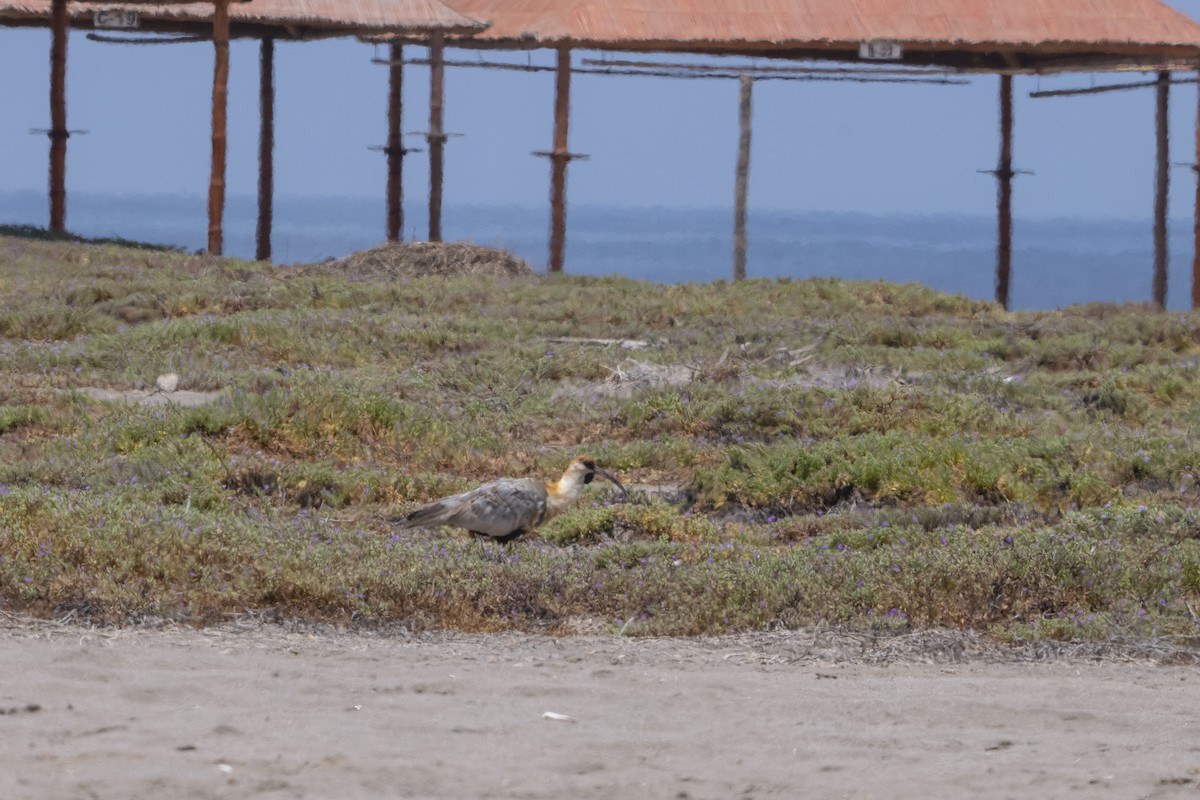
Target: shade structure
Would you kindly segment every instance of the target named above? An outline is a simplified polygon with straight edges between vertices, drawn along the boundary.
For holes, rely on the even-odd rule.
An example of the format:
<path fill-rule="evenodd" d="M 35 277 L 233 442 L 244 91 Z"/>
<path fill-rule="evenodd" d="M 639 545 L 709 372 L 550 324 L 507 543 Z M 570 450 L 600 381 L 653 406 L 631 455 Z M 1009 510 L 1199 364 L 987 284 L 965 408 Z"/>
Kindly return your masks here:
<path fill-rule="evenodd" d="M 212 101 L 212 166 L 209 189 L 209 221 L 208 250 L 216 255 L 222 253 L 226 155 L 226 109 L 229 43 L 230 36 L 252 36 L 267 41 L 276 38 L 302 39 L 364 34 L 395 33 L 442 36 L 447 31 L 469 35 L 485 26 L 449 8 L 437 0 L 258 0 L 254 3 L 207 0 L 169 5 L 94 3 L 69 3 L 65 0 L 0 0 L 0 25 L 51 27 L 53 31 L 51 107 L 52 111 L 50 188 L 52 229 L 64 230 L 66 193 L 65 182 L 66 141 L 65 56 L 68 27 L 98 28 L 98 11 L 138 8 L 138 30 L 191 33 L 213 38 L 215 61 Z M 258 257 L 269 256 L 271 172 L 268 156 L 260 157 L 260 220 L 257 250 Z M 267 80 L 272 71 L 264 66 L 262 79 L 264 142 L 271 140 L 265 130 L 272 120 L 265 95 L 273 95 L 273 81 Z"/>
<path fill-rule="evenodd" d="M 894 63 L 1010 75 L 1071 70 L 1196 69 L 1200 61 L 1200 25 L 1157 0 L 447 0 L 444 4 L 423 0 L 413 4 L 442 16 L 436 26 L 396 25 L 396 0 L 300 2 L 281 0 L 256 0 L 230 8 L 231 34 L 291 38 L 383 33 L 398 42 L 424 39 L 429 31 L 442 31 L 456 45 L 504 48 L 553 48 L 559 52 L 559 72 L 570 71 L 570 49 L 579 48 L 624 51 L 667 51 L 876 63 L 870 44 L 886 44 Z M 145 29 L 185 30 L 184 25 L 208 22 L 207 6 L 144 6 Z M 0 23 L 44 24 L 51 0 L 0 0 Z M 555 182 L 564 188 L 551 194 L 565 204 L 565 163 L 576 156 L 566 149 L 566 116 L 556 98 L 554 150 Z M 1007 152 L 994 174 L 1003 183 L 1012 179 L 1011 124 L 1007 124 Z M 72 4 L 72 17 L 85 28 L 98 5 Z M 565 213 L 555 213 L 551 240 L 561 244 Z M 1166 157 L 1165 140 L 1159 139 L 1159 161 Z M 430 143 L 444 135 L 431 125 Z M 384 12 L 393 14 L 386 26 L 378 22 Z M 1200 253 L 1200 221 L 1196 233 Z"/>
<path fill-rule="evenodd" d="M 1116 63 L 1144 58 L 1195 58 L 1200 47 L 1200 24 L 1156 0 L 447 0 L 456 11 L 492 23 L 477 41 L 529 47 L 568 43 L 581 48 L 735 53 L 858 60 L 861 43 L 882 40 L 903 44 L 903 62 L 985 69 L 1051 69 L 1101 60 Z"/>
<path fill-rule="evenodd" d="M 459 12 L 491 22 L 468 46 L 507 48 L 576 48 L 641 52 L 653 51 L 839 61 L 878 65 L 881 50 L 891 64 L 1003 75 L 1001 111 L 1002 145 L 1000 163 L 993 173 L 998 180 L 997 300 L 1007 308 L 1009 263 L 1011 256 L 1012 155 L 1011 76 L 1077 70 L 1195 70 L 1200 63 L 1200 23 L 1157 0 L 448 0 Z M 1156 275 L 1165 274 L 1164 178 L 1159 177 L 1155 213 Z M 1196 256 L 1194 297 L 1200 305 L 1200 255 Z M 1165 282 L 1155 277 L 1155 301 L 1165 304 Z M 1196 249 L 1200 254 L 1200 198 L 1196 210 Z M 1159 134 L 1158 162 L 1166 157 L 1165 137 Z M 1159 118 L 1165 105 L 1165 89 L 1160 89 Z"/>
<path fill-rule="evenodd" d="M 435 0 L 254 0 L 231 3 L 229 11 L 231 35 L 260 37 L 266 35 L 284 39 L 299 39 L 387 32 L 422 36 L 436 29 L 466 36 L 487 26 Z M 153 5 L 144 3 L 100 3 L 73 2 L 69 4 L 72 27 L 92 28 L 95 11 L 109 9 L 137 9 L 143 30 L 187 32 L 211 30 L 213 7 L 212 2 Z M 46 26 L 52 0 L 0 0 L 0 25 L 18 26 L 31 25 Z"/>

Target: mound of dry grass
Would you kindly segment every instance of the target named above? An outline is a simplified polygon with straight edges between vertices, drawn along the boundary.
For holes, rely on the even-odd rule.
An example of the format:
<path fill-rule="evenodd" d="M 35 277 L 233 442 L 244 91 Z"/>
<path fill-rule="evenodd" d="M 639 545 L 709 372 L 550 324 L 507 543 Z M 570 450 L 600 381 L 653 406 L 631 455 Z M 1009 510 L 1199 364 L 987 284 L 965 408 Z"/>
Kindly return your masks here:
<path fill-rule="evenodd" d="M 526 261 L 502 250 L 466 243 L 419 242 L 405 243 L 391 242 L 335 260 L 305 268 L 305 274 L 337 274 L 360 279 L 392 279 L 434 276 L 457 276 L 476 275 L 499 276 L 526 276 L 535 274 Z"/>

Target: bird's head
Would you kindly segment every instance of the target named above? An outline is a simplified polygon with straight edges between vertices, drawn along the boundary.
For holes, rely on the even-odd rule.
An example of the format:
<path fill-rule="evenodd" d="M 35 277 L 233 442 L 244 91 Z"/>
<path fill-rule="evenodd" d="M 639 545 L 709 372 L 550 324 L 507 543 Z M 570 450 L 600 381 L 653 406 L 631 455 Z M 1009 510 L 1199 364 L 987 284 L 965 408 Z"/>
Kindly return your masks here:
<path fill-rule="evenodd" d="M 628 498 L 628 492 L 618 479 L 597 465 L 592 458 L 581 456 L 572 460 L 564 472 L 562 477 L 558 483 L 559 490 L 565 490 L 569 487 L 580 487 L 589 484 L 598 477 L 608 480 L 620 489 L 625 497 Z"/>

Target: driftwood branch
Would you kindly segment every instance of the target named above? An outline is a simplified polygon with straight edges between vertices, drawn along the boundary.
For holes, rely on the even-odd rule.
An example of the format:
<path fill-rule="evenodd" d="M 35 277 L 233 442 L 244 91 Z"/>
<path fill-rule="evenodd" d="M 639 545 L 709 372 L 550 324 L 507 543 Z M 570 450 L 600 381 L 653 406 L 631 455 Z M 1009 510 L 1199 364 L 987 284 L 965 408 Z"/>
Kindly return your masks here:
<path fill-rule="evenodd" d="M 642 340 L 618 339 L 589 338 L 565 337 L 549 338 L 548 341 L 554 343 L 587 345 L 606 346 L 616 345 L 628 350 L 642 349 L 651 346 L 650 342 Z"/>

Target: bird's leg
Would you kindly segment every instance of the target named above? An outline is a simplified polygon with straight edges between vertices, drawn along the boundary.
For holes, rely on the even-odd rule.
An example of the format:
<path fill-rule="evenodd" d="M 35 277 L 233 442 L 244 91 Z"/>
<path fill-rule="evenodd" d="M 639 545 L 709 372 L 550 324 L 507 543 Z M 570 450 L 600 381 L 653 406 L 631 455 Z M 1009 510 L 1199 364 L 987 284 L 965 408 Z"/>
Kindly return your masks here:
<path fill-rule="evenodd" d="M 494 549 L 489 546 L 493 541 L 498 541 L 502 538 L 507 540 L 507 537 L 493 537 L 487 534 L 475 531 L 468 531 L 477 542 L 481 550 L 481 555 L 483 559 L 500 563 L 504 561 L 504 554 L 507 549 L 507 545 L 502 542 L 500 547 Z"/>

